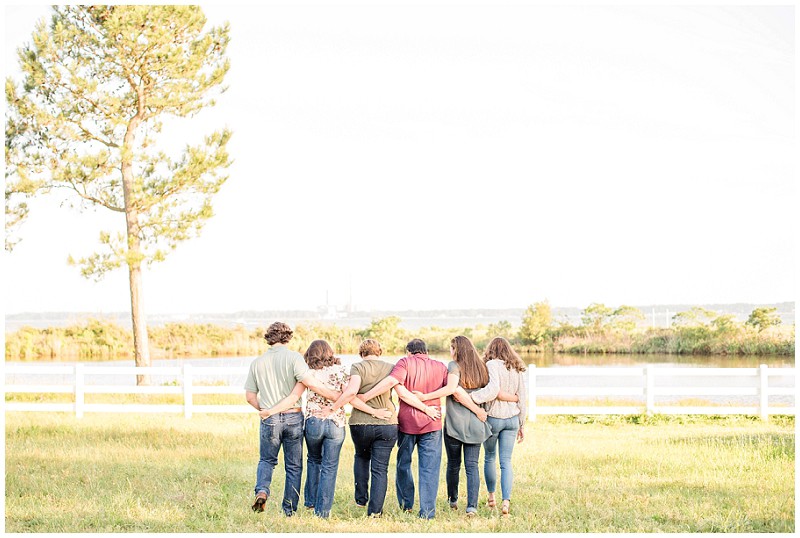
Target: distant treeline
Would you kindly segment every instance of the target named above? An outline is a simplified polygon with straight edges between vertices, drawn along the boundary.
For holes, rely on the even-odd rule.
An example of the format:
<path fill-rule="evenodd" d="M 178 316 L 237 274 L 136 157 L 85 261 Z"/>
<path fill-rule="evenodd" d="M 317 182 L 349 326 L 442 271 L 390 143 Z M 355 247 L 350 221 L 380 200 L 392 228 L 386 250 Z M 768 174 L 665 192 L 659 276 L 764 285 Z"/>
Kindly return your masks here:
<path fill-rule="evenodd" d="M 523 353 L 653 353 L 719 355 L 794 355 L 794 326 L 783 326 L 774 308 L 756 308 L 746 322 L 739 322 L 730 314 L 720 315 L 699 307 L 675 314 L 671 328 L 644 327 L 644 314 L 636 308 L 623 306 L 614 309 L 596 302 L 582 311 L 581 325 L 554 321 L 548 303 L 535 303 L 524 313 L 521 326 L 515 328 L 508 321 L 462 328 L 425 327 L 412 331 L 401 327 L 401 318 L 393 316 L 376 319 L 363 329 L 320 323 L 301 324 L 295 327 L 295 336 L 288 346 L 303 353 L 313 339 L 326 339 L 340 354 L 355 354 L 363 338 L 374 338 L 380 341 L 387 355 L 402 355 L 407 340 L 422 337 L 432 353 L 448 353 L 451 337 L 460 334 L 469 337 L 481 351 L 495 335 L 506 337 Z M 114 360 L 134 357 L 131 332 L 110 321 L 90 320 L 73 326 L 40 329 L 25 327 L 6 335 L 6 360 Z M 249 329 L 208 324 L 170 323 L 149 329 L 151 358 L 234 356 L 255 356 L 269 348 L 263 337 L 266 328 Z"/>
<path fill-rule="evenodd" d="M 794 326 L 783 325 L 775 307 L 756 307 L 745 322 L 739 322 L 733 314 L 720 314 L 702 307 L 695 307 L 673 315 L 671 327 L 659 328 L 645 326 L 645 317 L 640 309 L 624 305 L 614 308 L 595 302 L 581 312 L 581 324 L 576 326 L 566 322 L 554 322 L 548 302 L 531 304 L 523 316 L 521 326 L 515 335 L 517 343 L 525 350 L 534 352 L 549 351 L 560 353 L 620 353 L 643 354 L 656 353 L 698 355 L 794 355 L 795 344 Z"/>

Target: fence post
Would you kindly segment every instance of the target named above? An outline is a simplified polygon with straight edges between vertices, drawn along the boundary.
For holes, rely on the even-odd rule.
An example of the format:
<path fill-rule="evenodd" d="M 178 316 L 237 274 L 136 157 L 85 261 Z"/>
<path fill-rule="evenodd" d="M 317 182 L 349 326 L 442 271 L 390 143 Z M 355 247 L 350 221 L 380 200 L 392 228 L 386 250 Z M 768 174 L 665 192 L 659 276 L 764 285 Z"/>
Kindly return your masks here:
<path fill-rule="evenodd" d="M 768 397 L 768 366 L 762 363 L 759 368 L 759 408 L 761 420 L 766 421 L 768 420 L 768 406 L 769 402 Z"/>
<path fill-rule="evenodd" d="M 528 366 L 528 385 L 527 389 L 528 401 L 528 420 L 532 421 L 536 421 L 536 366 L 532 364 Z"/>
<path fill-rule="evenodd" d="M 193 394 L 192 389 L 192 371 L 191 364 L 183 364 L 183 383 L 184 413 L 185 419 L 190 419 L 192 416 L 192 405 L 193 403 L 192 398 Z"/>
<path fill-rule="evenodd" d="M 74 388 L 75 410 L 75 414 L 78 419 L 83 418 L 84 413 L 85 387 L 85 382 L 84 365 L 79 363 L 75 365 L 75 384 Z"/>
<path fill-rule="evenodd" d="M 655 368 L 652 364 L 645 367 L 645 388 L 646 410 L 646 414 L 651 417 L 655 411 Z"/>

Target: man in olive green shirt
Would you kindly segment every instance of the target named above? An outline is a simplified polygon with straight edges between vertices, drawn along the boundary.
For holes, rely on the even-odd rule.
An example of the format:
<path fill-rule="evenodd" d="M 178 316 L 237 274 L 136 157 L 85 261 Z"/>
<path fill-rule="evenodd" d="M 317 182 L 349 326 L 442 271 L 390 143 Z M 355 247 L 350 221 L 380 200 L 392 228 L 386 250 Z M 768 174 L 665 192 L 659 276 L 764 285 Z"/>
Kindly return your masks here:
<path fill-rule="evenodd" d="M 292 516 L 298 508 L 302 471 L 304 418 L 299 400 L 303 390 L 293 390 L 300 383 L 331 400 L 336 400 L 342 393 L 328 389 L 314 377 L 300 353 L 288 349 L 286 345 L 293 336 L 293 331 L 284 322 L 274 322 L 268 329 L 265 337 L 271 348 L 251 363 L 245 386 L 247 402 L 258 411 L 261 418 L 260 431 L 260 452 L 255 489 L 256 497 L 252 509 L 261 513 L 269 496 L 272 475 L 280 449 L 283 447 L 286 478 L 282 508 L 286 516 Z"/>
<path fill-rule="evenodd" d="M 355 396 L 369 392 L 379 383 L 388 376 L 393 369 L 394 364 L 377 359 L 383 353 L 379 342 L 373 339 L 366 339 L 360 344 L 359 353 L 363 361 L 352 365 L 349 382 L 341 397 L 329 407 L 329 412 L 335 411 L 350 401 L 353 406 L 349 422 L 351 435 L 355 448 L 354 466 L 355 492 L 355 501 L 358 506 L 367 507 L 367 516 L 380 517 L 382 513 L 387 489 L 388 468 L 391 452 L 397 441 L 398 435 L 398 421 L 396 412 L 390 396 L 391 388 L 378 392 L 366 402 Z M 400 397 L 410 405 L 421 410 L 434 419 L 440 416 L 438 409 L 427 406 L 401 385 L 396 385 L 395 389 Z"/>

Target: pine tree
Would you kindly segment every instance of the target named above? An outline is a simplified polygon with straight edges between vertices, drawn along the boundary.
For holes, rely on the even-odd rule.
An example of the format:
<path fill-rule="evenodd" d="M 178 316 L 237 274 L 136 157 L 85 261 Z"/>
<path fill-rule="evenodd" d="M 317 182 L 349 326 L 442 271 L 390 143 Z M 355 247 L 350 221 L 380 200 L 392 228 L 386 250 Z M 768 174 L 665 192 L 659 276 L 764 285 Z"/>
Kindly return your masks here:
<path fill-rule="evenodd" d="M 189 145 L 173 157 L 159 149 L 157 137 L 165 120 L 191 117 L 214 102 L 214 98 L 225 88 L 221 85 L 230 65 L 224 53 L 229 41 L 227 24 L 204 31 L 206 20 L 200 7 L 184 5 L 144 6 L 55 6 L 50 22 L 40 21 L 33 34 L 32 43 L 19 50 L 19 60 L 25 81 L 20 89 L 10 79 L 6 81 L 7 114 L 6 132 L 14 133 L 15 169 L 12 174 L 36 182 L 40 193 L 62 186 L 81 199 L 81 207 L 99 206 L 119 214 L 125 220 L 124 232 L 100 231 L 100 250 L 88 256 L 71 262 L 80 266 L 82 275 L 99 279 L 107 272 L 126 264 L 129 274 L 135 362 L 138 367 L 150 365 L 145 315 L 142 305 L 142 265 L 161 260 L 182 241 L 196 236 L 212 213 L 211 199 L 228 178 L 220 173 L 231 164 L 225 147 L 232 133 L 226 129 L 213 132 L 199 145 Z M 146 376 L 137 376 L 137 384 L 148 383 Z"/>

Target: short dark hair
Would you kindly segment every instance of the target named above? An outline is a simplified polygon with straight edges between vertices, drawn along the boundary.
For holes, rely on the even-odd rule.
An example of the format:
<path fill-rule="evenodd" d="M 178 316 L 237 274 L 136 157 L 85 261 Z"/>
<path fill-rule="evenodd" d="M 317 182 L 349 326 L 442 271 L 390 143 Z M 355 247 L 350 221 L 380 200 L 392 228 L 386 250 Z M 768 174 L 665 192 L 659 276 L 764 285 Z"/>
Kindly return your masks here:
<path fill-rule="evenodd" d="M 420 339 L 413 339 L 407 343 L 406 347 L 406 351 L 410 354 L 428 354 L 427 347 L 424 341 Z"/>
<path fill-rule="evenodd" d="M 277 343 L 284 344 L 288 343 L 293 336 L 293 331 L 288 325 L 282 322 L 273 322 L 268 328 L 264 336 L 270 346 Z"/>

